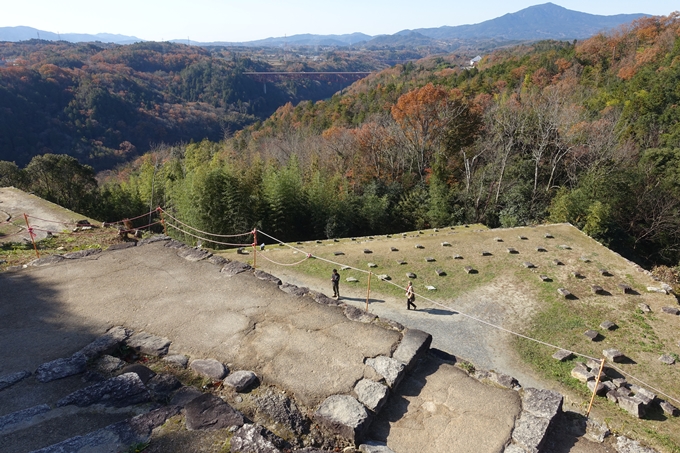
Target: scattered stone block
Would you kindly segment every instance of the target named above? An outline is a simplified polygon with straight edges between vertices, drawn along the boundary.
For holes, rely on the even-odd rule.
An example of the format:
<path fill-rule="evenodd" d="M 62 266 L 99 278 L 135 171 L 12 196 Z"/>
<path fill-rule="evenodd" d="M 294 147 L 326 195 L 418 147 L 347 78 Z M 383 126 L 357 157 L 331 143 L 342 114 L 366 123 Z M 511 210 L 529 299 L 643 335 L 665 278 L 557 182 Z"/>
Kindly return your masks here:
<path fill-rule="evenodd" d="M 397 386 L 403 376 L 403 373 L 405 369 L 405 365 L 397 360 L 396 359 L 384 356 L 379 356 L 375 358 L 367 358 L 365 362 L 368 366 L 372 367 L 377 373 L 384 377 L 387 385 L 391 388 L 393 388 Z"/>
<path fill-rule="evenodd" d="M 427 262 L 434 262 L 436 261 L 434 257 L 426 257 L 425 260 Z"/>
<path fill-rule="evenodd" d="M 241 370 L 233 373 L 226 377 L 223 381 L 224 385 L 229 387 L 233 389 L 237 392 L 241 392 L 248 389 L 257 381 L 257 377 L 254 372 L 246 370 Z"/>
<path fill-rule="evenodd" d="M 524 262 L 523 265 L 525 268 L 529 268 L 532 269 L 537 267 L 533 264 L 534 263 L 529 262 Z"/>
<path fill-rule="evenodd" d="M 362 439 L 370 422 L 370 417 L 365 407 L 354 398 L 348 395 L 332 395 L 323 402 L 314 414 L 314 420 L 321 425 L 335 434 L 340 436 L 356 444 Z"/>
<path fill-rule="evenodd" d="M 602 362 L 601 359 L 589 359 L 586 361 L 586 365 L 591 371 L 595 372 L 599 372 L 600 367 Z"/>
<path fill-rule="evenodd" d="M 462 256 L 458 254 L 457 254 L 452 257 L 455 259 L 459 259 L 457 260 L 463 259 L 463 256 Z"/>
<path fill-rule="evenodd" d="M 642 312 L 646 313 L 650 313 L 652 311 L 650 306 L 644 303 L 640 303 L 639 305 L 638 303 L 638 307 Z"/>
<path fill-rule="evenodd" d="M 588 370 L 583 364 L 580 364 L 573 368 L 571 372 L 571 376 L 580 381 L 584 383 L 591 380 L 595 380 L 595 375 Z"/>
<path fill-rule="evenodd" d="M 601 286 L 597 285 L 591 285 L 591 291 L 595 294 L 600 295 L 604 293 L 604 289 Z"/>
<path fill-rule="evenodd" d="M 334 256 L 341 256 L 345 255 L 345 253 L 341 251 L 336 251 L 335 253 L 334 251 Z"/>
<path fill-rule="evenodd" d="M 190 368 L 200 375 L 216 381 L 223 380 L 229 371 L 225 365 L 214 359 L 196 359 L 189 364 Z"/>
<path fill-rule="evenodd" d="M 607 321 L 603 321 L 600 325 L 600 328 L 607 330 L 615 330 L 618 326 L 613 322 L 606 320 Z"/>
<path fill-rule="evenodd" d="M 441 269 L 435 269 L 435 271 L 436 275 L 441 276 L 445 276 L 447 275 L 445 271 Z"/>
<path fill-rule="evenodd" d="M 355 283 L 359 281 L 359 280 L 354 277 L 347 277 L 346 280 L 346 282 L 353 283 Z"/>
<path fill-rule="evenodd" d="M 317 245 L 318 244 L 322 244 L 323 242 L 320 240 L 316 240 Z"/>
<path fill-rule="evenodd" d="M 605 395 L 608 400 L 613 403 L 617 404 L 618 402 L 619 395 L 617 391 L 613 390 L 609 390 Z"/>
<path fill-rule="evenodd" d="M 573 271 L 569 274 L 573 275 L 571 276 L 578 279 L 584 279 L 585 277 L 584 275 L 576 271 Z"/>
<path fill-rule="evenodd" d="M 118 376 L 76 391 L 57 401 L 56 407 L 61 407 L 69 405 L 74 405 L 80 407 L 85 407 L 99 403 L 111 406 L 120 407 L 124 407 L 149 401 L 150 397 L 150 393 L 140 378 L 136 373 L 126 373 Z"/>
<path fill-rule="evenodd" d="M 623 362 L 626 358 L 624 354 L 618 350 L 616 349 L 605 349 L 607 350 L 603 350 L 603 354 L 606 359 L 611 361 L 617 363 Z"/>
<path fill-rule="evenodd" d="M 537 247 L 536 250 L 538 252 L 548 252 L 546 251 L 548 250 L 543 247 Z"/>
<path fill-rule="evenodd" d="M 613 275 L 606 269 L 599 269 L 598 271 L 602 276 L 609 277 Z"/>
<path fill-rule="evenodd" d="M 571 296 L 571 292 L 564 288 L 558 288 L 557 291 L 559 294 L 566 298 L 570 296 Z"/>
<path fill-rule="evenodd" d="M 632 293 L 632 288 L 630 285 L 622 283 L 621 283 L 616 286 L 623 292 L 621 293 L 625 294 Z"/>
<path fill-rule="evenodd" d="M 397 252 L 399 251 L 396 247 L 392 247 L 389 249 L 393 252 Z"/>
<path fill-rule="evenodd" d="M 603 385 L 607 388 L 607 392 L 614 390 L 617 390 L 617 386 L 611 381 L 602 381 Z"/>
<path fill-rule="evenodd" d="M 442 242 L 441 245 L 441 246 L 446 247 L 451 247 L 451 244 L 450 243 L 445 241 L 446 242 Z"/>
<path fill-rule="evenodd" d="M 396 262 L 398 263 L 397 264 L 401 265 L 405 265 L 408 264 L 406 261 L 400 260 Z"/>
<path fill-rule="evenodd" d="M 416 244 L 415 247 L 417 249 L 424 249 L 425 247 L 420 244 Z"/>
<path fill-rule="evenodd" d="M 492 253 L 488 251 L 482 251 L 481 254 L 481 256 L 492 256 Z"/>
<path fill-rule="evenodd" d="M 39 382 L 44 383 L 70 376 L 82 373 L 86 370 L 87 362 L 87 357 L 80 353 L 74 353 L 71 357 L 65 358 L 60 358 L 50 362 L 45 363 L 39 366 L 35 373 L 36 378 Z"/>
<path fill-rule="evenodd" d="M 341 270 L 348 270 L 353 269 L 350 266 L 344 265 L 341 268 Z"/>
<path fill-rule="evenodd" d="M 517 237 L 521 240 L 527 240 L 529 239 L 525 236 L 520 235 L 520 236 Z"/>
<path fill-rule="evenodd" d="M 362 379 L 355 386 L 354 391 L 356 394 L 359 401 L 370 410 L 376 413 L 380 411 L 385 402 L 386 402 L 389 390 L 385 385 L 366 379 Z"/>
<path fill-rule="evenodd" d="M 171 341 L 166 338 L 160 337 L 144 332 L 139 332 L 129 337 L 126 341 L 127 346 L 140 352 L 140 353 L 159 357 L 167 355 Z"/>
<path fill-rule="evenodd" d="M 369 268 L 376 268 L 378 267 L 377 264 L 370 262 L 367 264 Z"/>
<path fill-rule="evenodd" d="M 553 358 L 560 361 L 565 361 L 572 357 L 573 355 L 574 354 L 570 351 L 566 351 L 568 350 L 561 349 L 556 352 L 552 355 Z"/>
<path fill-rule="evenodd" d="M 638 388 L 635 393 L 635 397 L 643 401 L 644 404 L 648 406 L 653 403 L 656 398 L 656 394 L 644 388 Z"/>
<path fill-rule="evenodd" d="M 206 393 L 194 399 L 185 405 L 185 410 L 186 428 L 189 430 L 216 430 L 235 426 L 238 427 L 243 426 L 244 422 L 243 414 L 235 410 L 220 398 L 214 394 Z"/>
<path fill-rule="evenodd" d="M 556 259 L 552 261 L 553 264 L 557 266 L 563 266 L 564 264 L 564 263 L 557 259 Z"/>
<path fill-rule="evenodd" d="M 497 237 L 493 239 L 495 240 L 493 241 L 499 242 L 503 242 L 503 239 L 499 237 Z"/>
<path fill-rule="evenodd" d="M 601 382 L 598 382 L 597 387 L 596 389 L 595 384 L 595 380 L 591 380 L 586 382 L 586 384 L 588 388 L 591 392 L 595 392 L 596 395 L 602 396 L 606 394 L 608 390 L 606 386 Z"/>
<path fill-rule="evenodd" d="M 618 395 L 617 401 L 620 407 L 627 412 L 637 418 L 642 418 L 645 413 L 645 406 L 642 401 L 635 398 L 622 395 Z"/>
<path fill-rule="evenodd" d="M 510 254 L 517 254 L 519 253 L 515 248 L 509 247 L 508 246 L 507 251 Z"/>
<path fill-rule="evenodd" d="M 389 275 L 385 274 L 378 275 L 378 277 L 381 280 L 387 281 L 391 280 L 391 277 Z"/>
<path fill-rule="evenodd" d="M 595 340 L 599 335 L 599 333 L 597 331 L 593 330 L 586 330 L 588 331 L 584 332 L 584 335 L 592 341 L 596 341 Z"/>
<path fill-rule="evenodd" d="M 545 233 L 547 234 L 544 234 L 544 238 L 546 238 L 551 239 L 555 237 L 551 234 L 549 233 Z"/>
<path fill-rule="evenodd" d="M 469 274 L 476 273 L 475 269 L 470 266 L 465 266 L 464 268 L 465 272 Z"/>
<path fill-rule="evenodd" d="M 669 416 L 673 417 L 678 415 L 678 409 L 670 403 L 666 401 L 661 401 L 659 404 L 664 413 L 665 414 Z"/>
<path fill-rule="evenodd" d="M 417 278 L 416 274 L 409 272 L 407 274 L 406 272 L 406 277 L 410 279 L 413 279 Z"/>
<path fill-rule="evenodd" d="M 651 287 L 651 286 L 646 288 L 648 292 L 654 292 L 664 294 L 668 294 L 668 292 L 666 290 L 666 289 L 658 287 Z"/>
<path fill-rule="evenodd" d="M 665 313 L 673 315 L 680 315 L 680 309 L 679 309 L 675 307 L 662 307 L 662 311 Z"/>
<path fill-rule="evenodd" d="M 544 282 L 548 282 L 553 281 L 546 275 L 539 275 L 540 280 Z"/>
<path fill-rule="evenodd" d="M 582 256 L 578 259 L 581 261 L 585 263 L 590 263 L 591 261 L 588 257 Z"/>
<path fill-rule="evenodd" d="M 4 389 L 19 382 L 32 374 L 30 371 L 21 371 L 2 376 L 0 376 L 0 390 Z"/>
<path fill-rule="evenodd" d="M 673 365 L 675 363 L 675 359 L 673 356 L 666 354 L 665 354 L 660 357 L 659 356 L 659 361 L 660 361 L 665 364 L 669 365 Z"/>
<path fill-rule="evenodd" d="M 565 244 L 561 245 L 560 244 L 559 248 L 565 250 L 571 250 L 571 247 L 568 245 L 563 245 Z"/>
<path fill-rule="evenodd" d="M 429 291 L 436 291 L 437 288 L 431 285 L 426 285 L 425 288 Z"/>
<path fill-rule="evenodd" d="M 616 378 L 612 379 L 613 384 L 618 388 L 622 387 L 626 385 L 627 385 L 627 380 L 626 382 L 625 378 Z"/>

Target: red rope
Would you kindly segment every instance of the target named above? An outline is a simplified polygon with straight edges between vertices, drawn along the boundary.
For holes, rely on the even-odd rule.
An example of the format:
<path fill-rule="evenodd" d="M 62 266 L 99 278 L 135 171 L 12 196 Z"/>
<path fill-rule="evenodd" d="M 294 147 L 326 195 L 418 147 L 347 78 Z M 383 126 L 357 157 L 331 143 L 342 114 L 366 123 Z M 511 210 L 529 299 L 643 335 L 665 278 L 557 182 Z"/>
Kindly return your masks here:
<path fill-rule="evenodd" d="M 123 223 L 126 221 L 131 221 L 139 219 L 148 216 L 153 213 L 156 212 L 162 211 L 161 207 L 157 207 L 157 208 L 145 214 L 135 217 L 122 220 L 115 222 L 104 222 L 103 225 L 105 227 Z"/>

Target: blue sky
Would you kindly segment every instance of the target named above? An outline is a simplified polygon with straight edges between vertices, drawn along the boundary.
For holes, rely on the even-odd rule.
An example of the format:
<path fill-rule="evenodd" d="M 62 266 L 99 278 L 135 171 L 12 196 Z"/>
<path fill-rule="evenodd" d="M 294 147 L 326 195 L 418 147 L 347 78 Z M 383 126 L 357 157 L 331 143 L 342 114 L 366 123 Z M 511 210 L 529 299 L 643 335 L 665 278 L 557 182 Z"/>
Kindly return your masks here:
<path fill-rule="evenodd" d="M 393 33 L 406 29 L 477 23 L 546 2 L 542 0 L 486 0 L 482 1 L 458 0 L 280 0 L 115 0 L 9 0 L 0 7 L 0 26 L 28 26 L 48 31 L 64 33 L 97 33 L 101 32 L 131 35 L 147 40 L 190 39 L 194 41 L 244 41 L 304 33 L 323 34 L 340 34 L 361 32 L 372 35 Z M 678 0 L 553 0 L 554 3 L 569 9 L 595 14 L 610 15 L 625 13 L 644 13 L 658 15 L 666 15 L 680 8 Z"/>

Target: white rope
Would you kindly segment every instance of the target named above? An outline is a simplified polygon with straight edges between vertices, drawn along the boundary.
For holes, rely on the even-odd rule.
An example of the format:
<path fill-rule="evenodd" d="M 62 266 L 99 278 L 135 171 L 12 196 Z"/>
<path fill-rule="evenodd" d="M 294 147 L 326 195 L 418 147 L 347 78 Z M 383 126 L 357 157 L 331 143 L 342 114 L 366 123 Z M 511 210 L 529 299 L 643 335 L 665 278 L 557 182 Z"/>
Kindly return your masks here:
<path fill-rule="evenodd" d="M 230 246 L 249 247 L 254 244 L 241 244 L 229 243 L 221 242 L 201 237 L 188 232 L 170 223 L 166 223 L 166 225 L 175 229 L 187 235 L 195 238 L 216 244 Z"/>
<path fill-rule="evenodd" d="M 238 234 L 230 235 L 222 235 L 203 231 L 189 225 L 181 221 L 174 217 L 166 211 L 161 208 L 159 208 L 163 213 L 178 223 L 198 233 L 216 237 L 227 238 L 246 236 L 252 234 L 252 231 L 247 232 Z"/>

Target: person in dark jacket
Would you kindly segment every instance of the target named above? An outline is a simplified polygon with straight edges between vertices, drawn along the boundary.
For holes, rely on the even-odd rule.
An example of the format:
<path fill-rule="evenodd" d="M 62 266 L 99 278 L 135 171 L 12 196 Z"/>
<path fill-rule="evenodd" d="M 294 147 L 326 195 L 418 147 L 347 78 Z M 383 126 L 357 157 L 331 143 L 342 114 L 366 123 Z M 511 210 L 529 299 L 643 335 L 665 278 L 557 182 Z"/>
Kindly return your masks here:
<path fill-rule="evenodd" d="M 337 271 L 336 269 L 333 269 L 331 277 L 332 286 L 334 294 L 333 297 L 334 297 L 338 299 L 340 298 L 339 291 L 339 286 L 340 276 Z"/>

